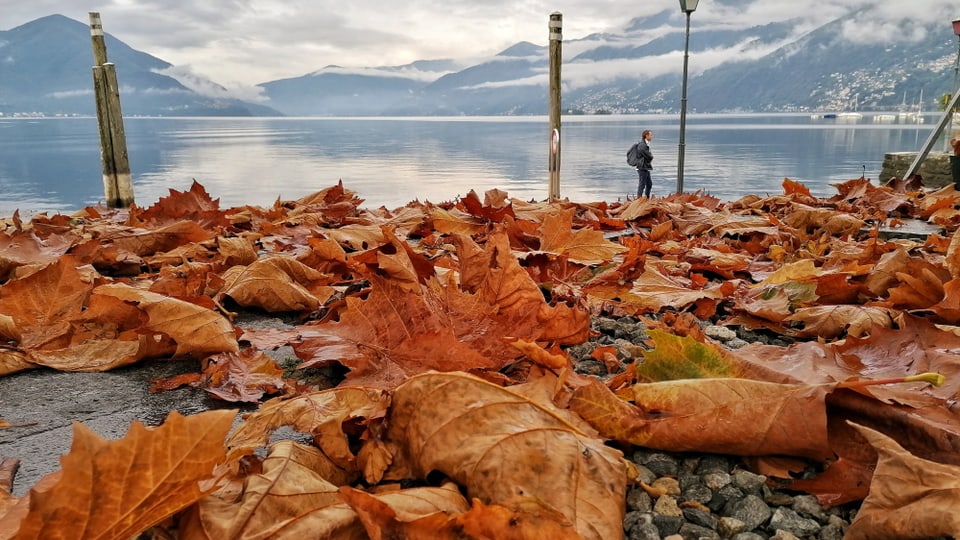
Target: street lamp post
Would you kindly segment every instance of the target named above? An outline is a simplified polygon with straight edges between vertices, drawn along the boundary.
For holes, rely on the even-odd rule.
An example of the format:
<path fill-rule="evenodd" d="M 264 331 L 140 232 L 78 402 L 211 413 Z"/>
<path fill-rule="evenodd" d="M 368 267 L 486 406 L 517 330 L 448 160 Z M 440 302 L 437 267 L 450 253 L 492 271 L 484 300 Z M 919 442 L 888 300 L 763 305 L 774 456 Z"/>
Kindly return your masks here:
<path fill-rule="evenodd" d="M 960 89 L 958 86 L 958 73 L 960 73 L 960 18 L 959 18 L 952 21 L 953 32 L 958 36 L 958 52 L 955 60 L 953 84 L 950 95 L 955 96 Z M 947 142 L 947 149 L 949 152 L 950 146 L 949 141 L 953 135 L 953 127 L 952 123 L 954 111 L 946 111 L 950 119 L 948 125 L 948 129 L 945 135 L 945 138 Z"/>
<path fill-rule="evenodd" d="M 957 75 L 960 74 L 960 19 L 953 19 L 953 33 L 957 35 L 957 58 L 953 62 L 953 94 L 956 95 L 960 90 L 957 86 Z M 953 137 L 953 111 L 950 111 L 951 132 L 947 133 L 947 137 Z"/>
<path fill-rule="evenodd" d="M 955 61 L 954 74 L 953 89 L 957 91 L 958 85 L 958 72 L 960 72 L 960 18 L 959 18 L 952 21 L 952 25 L 954 33 L 958 36 L 958 53 Z"/>
<path fill-rule="evenodd" d="M 678 155 L 678 162 L 677 185 L 676 190 L 678 194 L 683 193 L 684 164 L 687 94 L 687 79 L 689 50 L 690 16 L 696 10 L 699 0 L 679 0 L 681 11 L 686 15 L 686 25 L 683 66 L 682 79 L 681 100 L 679 142 Z"/>

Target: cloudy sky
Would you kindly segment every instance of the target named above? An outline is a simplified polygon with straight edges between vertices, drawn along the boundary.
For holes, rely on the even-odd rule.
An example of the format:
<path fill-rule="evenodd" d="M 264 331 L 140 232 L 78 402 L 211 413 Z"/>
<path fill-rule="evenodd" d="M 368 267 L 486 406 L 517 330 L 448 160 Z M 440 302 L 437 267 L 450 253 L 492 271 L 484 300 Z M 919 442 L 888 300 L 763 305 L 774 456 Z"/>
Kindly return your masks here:
<path fill-rule="evenodd" d="M 347 67 L 403 65 L 418 59 L 471 59 L 488 57 L 522 40 L 544 45 L 548 42 L 547 22 L 551 12 L 562 12 L 564 40 L 580 38 L 596 32 L 619 32 L 633 19 L 673 9 L 676 25 L 684 24 L 677 0 L 649 0 L 638 2 L 591 0 L 520 1 L 514 0 L 405 0 L 401 1 L 351 0 L 227 0 L 208 2 L 173 0 L 103 0 L 86 3 L 73 0 L 0 0 L 0 30 L 7 30 L 40 17 L 58 13 L 87 24 L 89 11 L 100 12 L 105 31 L 136 49 L 145 51 L 189 72 L 200 74 L 228 88 L 238 88 L 277 79 L 300 76 L 332 64 Z M 960 17 L 960 5 L 951 0 L 702 0 L 692 19 L 692 29 L 708 27 L 746 28 L 767 22 L 798 19 L 797 33 L 864 5 L 880 5 L 877 15 L 846 31 L 850 39 L 881 41 L 897 39 L 924 39 L 911 22 L 938 22 L 950 33 L 950 20 Z M 709 51 L 691 59 L 691 69 L 706 69 L 744 51 Z M 676 59 L 670 59 L 669 68 L 676 70 Z"/>

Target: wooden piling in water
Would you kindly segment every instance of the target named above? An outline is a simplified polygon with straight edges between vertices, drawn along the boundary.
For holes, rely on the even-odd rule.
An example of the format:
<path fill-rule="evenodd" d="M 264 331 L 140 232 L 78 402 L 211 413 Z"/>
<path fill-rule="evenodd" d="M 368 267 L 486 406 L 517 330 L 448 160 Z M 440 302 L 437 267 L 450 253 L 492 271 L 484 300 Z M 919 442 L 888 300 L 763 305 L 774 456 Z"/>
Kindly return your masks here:
<path fill-rule="evenodd" d="M 118 208 L 127 207 L 134 203 L 134 197 L 121 110 L 118 84 L 115 66 L 107 61 L 106 49 L 100 14 L 90 11 L 89 15 L 94 62 L 92 70 L 100 139 L 102 169 L 105 203 L 110 208 Z"/>
<path fill-rule="evenodd" d="M 549 79 L 549 112 L 550 132 L 548 166 L 549 172 L 549 191 L 548 200 L 552 202 L 560 198 L 560 187 L 561 139 L 560 135 L 561 113 L 561 88 L 562 34 L 562 13 L 555 12 L 550 15 L 548 26 L 549 30 L 549 62 L 550 66 Z"/>

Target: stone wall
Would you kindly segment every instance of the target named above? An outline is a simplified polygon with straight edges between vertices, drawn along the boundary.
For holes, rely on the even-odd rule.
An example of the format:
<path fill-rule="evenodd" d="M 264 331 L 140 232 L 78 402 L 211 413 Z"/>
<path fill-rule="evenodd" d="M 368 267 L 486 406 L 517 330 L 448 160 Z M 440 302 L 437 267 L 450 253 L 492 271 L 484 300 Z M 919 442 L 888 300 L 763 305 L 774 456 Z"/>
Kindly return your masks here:
<path fill-rule="evenodd" d="M 921 164 L 917 172 L 922 177 L 924 186 L 928 188 L 940 188 L 954 181 L 951 168 L 950 154 L 943 152 L 935 152 L 931 151 Z M 892 178 L 902 178 L 918 154 L 917 152 L 895 152 L 885 154 L 880 175 L 878 179 L 879 184 L 883 185 Z"/>

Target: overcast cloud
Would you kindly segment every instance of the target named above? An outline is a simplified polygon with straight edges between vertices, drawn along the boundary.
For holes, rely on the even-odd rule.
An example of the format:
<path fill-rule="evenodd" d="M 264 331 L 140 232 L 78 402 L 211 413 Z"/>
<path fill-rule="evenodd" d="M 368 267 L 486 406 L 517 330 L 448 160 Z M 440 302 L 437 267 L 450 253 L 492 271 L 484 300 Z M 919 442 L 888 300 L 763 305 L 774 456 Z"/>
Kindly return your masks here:
<path fill-rule="evenodd" d="M 8 30 L 42 16 L 61 14 L 87 24 L 89 11 L 100 12 L 105 31 L 134 47 L 174 64 L 181 80 L 196 73 L 236 92 L 265 81 L 301 76 L 332 64 L 352 69 L 367 66 L 395 66 L 426 59 L 457 59 L 467 62 L 488 57 L 522 40 L 547 45 L 549 14 L 556 11 L 562 12 L 564 42 L 601 32 L 621 32 L 631 19 L 672 9 L 677 29 L 684 25 L 677 0 L 650 0 L 638 2 L 592 0 L 520 1 L 512 0 L 376 1 L 372 0 L 324 1 L 224 0 L 212 3 L 178 0 L 117 0 L 83 3 L 72 0 L 0 0 L 0 30 Z M 842 38 L 859 41 L 882 42 L 903 39 L 920 40 L 929 38 L 919 23 L 938 23 L 951 35 L 950 20 L 960 17 L 956 0 L 724 0 L 702 0 L 692 19 L 692 41 L 698 28 L 717 27 L 740 29 L 775 21 L 796 20 L 796 35 L 863 5 L 880 5 L 875 17 L 845 27 Z M 662 59 L 646 59 L 642 62 L 593 63 L 567 68 L 564 75 L 571 85 L 602 81 L 625 71 L 677 70 L 678 57 L 666 54 Z M 746 43 L 729 50 L 710 50 L 690 58 L 690 69 L 696 72 L 729 61 L 770 52 Z M 654 31 L 630 37 L 644 42 L 657 37 Z M 576 44 L 564 47 L 564 57 L 574 56 Z"/>

